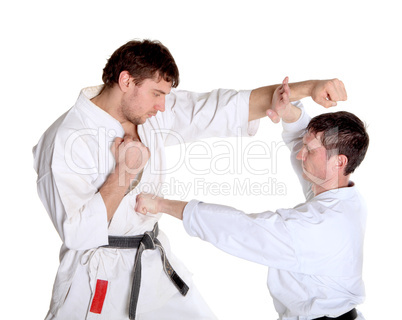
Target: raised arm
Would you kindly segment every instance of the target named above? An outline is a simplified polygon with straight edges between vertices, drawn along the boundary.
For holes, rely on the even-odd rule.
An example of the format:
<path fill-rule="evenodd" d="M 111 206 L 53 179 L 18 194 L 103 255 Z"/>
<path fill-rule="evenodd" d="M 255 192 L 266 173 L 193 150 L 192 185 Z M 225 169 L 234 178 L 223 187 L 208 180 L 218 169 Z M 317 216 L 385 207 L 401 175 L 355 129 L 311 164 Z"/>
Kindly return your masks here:
<path fill-rule="evenodd" d="M 332 107 L 337 105 L 337 101 L 345 101 L 347 98 L 347 94 L 343 82 L 338 79 L 332 79 L 330 80 L 311 80 L 293 83 L 288 84 L 292 94 L 289 98 L 291 102 L 299 100 L 306 97 L 311 97 L 317 103 L 327 108 Z M 272 109 L 272 100 L 275 90 L 282 85 L 273 85 L 255 89 L 251 92 L 249 108 L 249 121 L 261 118 L 266 115 L 267 110 Z"/>
<path fill-rule="evenodd" d="M 291 155 L 290 157 L 293 168 L 300 181 L 306 199 L 312 198 L 313 194 L 311 188 L 311 183 L 303 178 L 302 162 L 298 160 L 296 156 L 303 144 L 302 141 L 302 135 L 310 120 L 310 117 L 299 108 L 302 107 L 301 102 L 294 103 L 290 103 L 289 96 L 290 98 L 290 89 L 288 85 L 288 76 L 283 81 L 282 85 L 275 90 L 272 100 L 272 108 L 267 111 L 267 115 L 274 123 L 278 123 L 282 119 L 283 128 L 284 130 L 282 134 L 283 140 L 291 151 Z"/>

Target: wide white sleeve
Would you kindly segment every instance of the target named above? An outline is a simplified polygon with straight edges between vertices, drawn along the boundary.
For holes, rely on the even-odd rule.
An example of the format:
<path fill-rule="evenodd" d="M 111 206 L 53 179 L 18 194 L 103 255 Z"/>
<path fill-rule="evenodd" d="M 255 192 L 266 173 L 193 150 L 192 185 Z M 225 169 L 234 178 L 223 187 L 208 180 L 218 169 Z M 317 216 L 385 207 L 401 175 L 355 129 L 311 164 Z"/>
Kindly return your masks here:
<path fill-rule="evenodd" d="M 91 150 L 83 139 L 78 138 L 69 146 L 68 142 L 56 139 L 55 146 L 46 147 L 37 152 L 36 160 L 38 175 L 37 187 L 39 196 L 63 242 L 69 249 L 78 250 L 84 250 L 108 244 L 108 227 L 106 207 L 95 183 L 98 174 L 96 150 Z"/>
<path fill-rule="evenodd" d="M 296 255 L 294 241 L 284 219 L 278 213 L 269 211 L 256 214 L 248 214 L 228 206 L 203 203 L 196 200 L 191 200 L 185 208 L 183 215 L 183 222 L 185 229 L 189 235 L 198 237 L 212 244 L 218 248 L 232 255 L 267 266 L 290 271 L 299 270 L 299 263 Z"/>
<path fill-rule="evenodd" d="M 258 129 L 259 124 L 259 120 L 248 121 L 249 113 L 249 101 L 251 91 L 240 91 L 225 89 L 219 89 L 204 93 L 198 93 L 180 90 L 174 90 L 166 97 L 166 110 L 164 116 L 170 119 L 166 122 L 171 124 L 170 129 L 172 134 L 167 136 L 165 145 L 172 145 L 182 142 L 189 142 L 205 138 L 214 137 L 249 136 L 255 135 Z"/>
<path fill-rule="evenodd" d="M 310 122 L 311 118 L 305 111 L 304 107 L 300 101 L 296 101 L 291 103 L 302 110 L 300 118 L 296 122 L 290 123 L 286 123 L 282 121 L 283 130 L 282 135 L 283 140 L 291 151 L 290 156 L 290 160 L 293 168 L 299 180 L 303 190 L 303 192 L 307 200 L 311 199 L 314 195 L 311 188 L 311 183 L 304 179 L 303 176 L 302 162 L 296 159 L 297 155 L 303 146 L 303 137 L 306 132 L 306 128 Z"/>

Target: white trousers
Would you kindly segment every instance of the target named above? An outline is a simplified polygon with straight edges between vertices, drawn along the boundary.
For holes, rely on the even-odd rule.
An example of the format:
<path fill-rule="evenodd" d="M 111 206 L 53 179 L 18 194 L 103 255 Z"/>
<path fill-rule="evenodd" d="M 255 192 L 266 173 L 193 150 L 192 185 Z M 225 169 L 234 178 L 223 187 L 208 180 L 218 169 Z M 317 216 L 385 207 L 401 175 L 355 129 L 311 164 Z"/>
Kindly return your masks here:
<path fill-rule="evenodd" d="M 160 308 L 151 312 L 138 314 L 136 316 L 136 320 L 212 320 L 217 320 L 217 317 L 213 313 L 200 294 L 196 287 L 192 285 L 186 296 L 183 297 L 179 292 L 170 298 L 166 304 Z M 45 320 L 57 319 L 49 312 Z M 70 320 L 82 320 L 73 316 L 68 319 Z"/>

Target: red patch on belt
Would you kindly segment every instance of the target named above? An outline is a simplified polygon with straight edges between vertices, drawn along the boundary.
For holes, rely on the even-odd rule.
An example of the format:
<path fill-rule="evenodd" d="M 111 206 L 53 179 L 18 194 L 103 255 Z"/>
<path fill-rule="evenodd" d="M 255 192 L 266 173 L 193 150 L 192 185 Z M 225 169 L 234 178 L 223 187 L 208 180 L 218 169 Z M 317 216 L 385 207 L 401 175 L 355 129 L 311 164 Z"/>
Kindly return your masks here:
<path fill-rule="evenodd" d="M 98 279 L 97 282 L 94 297 L 91 305 L 90 312 L 94 313 L 99 314 L 101 313 L 106 294 L 107 291 L 108 281 Z"/>

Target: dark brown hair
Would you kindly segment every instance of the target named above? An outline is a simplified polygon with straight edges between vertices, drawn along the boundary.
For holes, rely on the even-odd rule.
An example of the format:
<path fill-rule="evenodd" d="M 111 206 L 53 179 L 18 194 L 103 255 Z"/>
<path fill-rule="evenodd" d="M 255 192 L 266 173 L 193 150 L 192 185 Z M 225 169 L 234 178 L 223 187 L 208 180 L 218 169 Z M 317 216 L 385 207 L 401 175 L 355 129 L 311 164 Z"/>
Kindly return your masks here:
<path fill-rule="evenodd" d="M 179 83 L 179 71 L 174 59 L 169 50 L 163 44 L 158 41 L 145 40 L 141 41 L 137 40 L 132 40 L 119 48 L 114 52 L 108 61 L 103 71 L 102 79 L 106 87 L 111 87 L 119 81 L 120 72 L 128 71 L 137 85 L 141 84 L 145 79 L 161 78 L 168 82 L 171 82 L 172 87 L 177 87 Z"/>
<path fill-rule="evenodd" d="M 354 172 L 363 160 L 367 151 L 369 144 L 369 138 L 364 124 L 358 117 L 351 113 L 344 111 L 322 114 L 315 117 L 311 120 L 307 127 L 308 131 L 314 134 L 323 132 L 321 142 L 326 149 L 328 158 L 335 154 L 341 154 L 346 156 L 348 160 L 344 175 L 347 175 Z"/>

